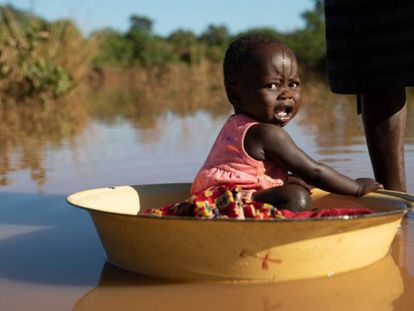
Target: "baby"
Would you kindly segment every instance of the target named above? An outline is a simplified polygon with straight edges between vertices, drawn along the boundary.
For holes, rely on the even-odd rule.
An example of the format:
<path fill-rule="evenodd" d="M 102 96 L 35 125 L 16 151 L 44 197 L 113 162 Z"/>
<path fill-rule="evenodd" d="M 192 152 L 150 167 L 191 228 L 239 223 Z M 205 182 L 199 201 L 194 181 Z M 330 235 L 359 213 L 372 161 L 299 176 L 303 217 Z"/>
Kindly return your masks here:
<path fill-rule="evenodd" d="M 271 36 L 257 33 L 243 36 L 232 42 L 226 52 L 223 66 L 225 87 L 229 101 L 234 106 L 234 114 L 227 119 L 212 148 L 204 164 L 199 171 L 192 185 L 192 193 L 196 193 L 211 187 L 227 185 L 238 185 L 242 190 L 242 196 L 249 200 L 270 204 L 278 208 L 294 211 L 309 210 L 311 206 L 310 189 L 311 185 L 333 193 L 360 196 L 383 187 L 373 179 L 367 178 L 352 179 L 341 174 L 329 166 L 314 160 L 298 147 L 283 127 L 295 117 L 301 105 L 301 82 L 299 76 L 297 61 L 292 51 L 284 44 Z"/>

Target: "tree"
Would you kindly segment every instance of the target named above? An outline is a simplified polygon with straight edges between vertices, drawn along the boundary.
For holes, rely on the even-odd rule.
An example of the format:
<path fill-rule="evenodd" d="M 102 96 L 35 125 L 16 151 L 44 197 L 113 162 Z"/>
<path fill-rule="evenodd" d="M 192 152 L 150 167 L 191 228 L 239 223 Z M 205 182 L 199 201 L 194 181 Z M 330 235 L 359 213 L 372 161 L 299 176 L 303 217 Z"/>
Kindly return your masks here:
<path fill-rule="evenodd" d="M 207 29 L 201 34 L 200 39 L 202 41 L 206 43 L 210 46 L 227 46 L 231 38 L 231 36 L 229 32 L 227 27 L 224 25 L 209 25 Z"/>
<path fill-rule="evenodd" d="M 197 52 L 198 51 L 197 40 L 196 35 L 192 31 L 179 29 L 170 34 L 167 40 L 170 42 L 175 52 L 178 56 L 180 60 L 187 63 L 191 63 L 199 61 L 199 56 Z"/>
<path fill-rule="evenodd" d="M 99 31 L 95 32 L 91 35 L 91 38 L 97 38 L 97 42 L 99 42 L 99 50 L 94 60 L 95 65 L 99 65 L 106 64 L 117 66 L 127 66 L 131 64 L 133 59 L 133 45 L 131 41 L 126 39 L 123 34 L 110 28 L 106 28 Z"/>
<path fill-rule="evenodd" d="M 216 63 L 221 62 L 224 56 L 227 47 L 231 39 L 231 36 L 228 29 L 225 25 L 209 25 L 206 31 L 205 31 L 199 36 L 200 41 L 206 45 L 206 55 L 209 60 Z"/>
<path fill-rule="evenodd" d="M 270 35 L 277 38 L 282 41 L 284 41 L 283 38 L 284 38 L 284 34 L 281 33 L 273 28 L 267 27 L 261 27 L 259 28 L 255 28 L 249 29 L 240 33 L 239 33 L 234 37 L 236 38 L 241 36 L 246 35 L 250 33 L 262 33 Z"/>
<path fill-rule="evenodd" d="M 144 16 L 135 15 L 133 15 L 130 17 L 130 21 L 131 27 L 130 25 L 130 30 L 138 30 L 144 33 L 150 34 L 152 32 L 153 22 L 154 21 L 149 18 Z"/>
<path fill-rule="evenodd" d="M 170 43 L 152 33 L 153 21 L 146 17 L 134 15 L 130 18 L 131 25 L 125 36 L 132 46 L 132 63 L 143 65 L 159 65 L 177 61 L 177 57 L 174 53 Z"/>
<path fill-rule="evenodd" d="M 305 22 L 305 27 L 286 35 L 285 41 L 295 52 L 299 61 L 308 68 L 317 69 L 325 68 L 326 49 L 325 30 L 324 11 L 323 0 L 315 0 L 314 9 L 303 12 L 302 17 Z"/>

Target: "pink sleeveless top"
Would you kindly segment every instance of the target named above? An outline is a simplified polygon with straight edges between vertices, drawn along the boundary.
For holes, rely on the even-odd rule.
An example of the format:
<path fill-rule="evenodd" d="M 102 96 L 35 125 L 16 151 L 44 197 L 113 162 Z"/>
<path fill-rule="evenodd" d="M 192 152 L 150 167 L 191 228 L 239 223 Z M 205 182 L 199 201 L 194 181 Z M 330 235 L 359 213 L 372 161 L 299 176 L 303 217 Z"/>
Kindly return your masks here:
<path fill-rule="evenodd" d="M 194 193 L 205 189 L 211 186 L 225 184 L 236 184 L 242 186 L 243 189 L 261 190 L 277 186 L 282 186 L 287 178 L 288 171 L 273 161 L 258 161 L 248 155 L 244 148 L 244 138 L 248 129 L 259 122 L 243 114 L 236 114 L 229 117 L 220 132 L 205 162 L 197 174 L 192 186 L 191 192 Z"/>

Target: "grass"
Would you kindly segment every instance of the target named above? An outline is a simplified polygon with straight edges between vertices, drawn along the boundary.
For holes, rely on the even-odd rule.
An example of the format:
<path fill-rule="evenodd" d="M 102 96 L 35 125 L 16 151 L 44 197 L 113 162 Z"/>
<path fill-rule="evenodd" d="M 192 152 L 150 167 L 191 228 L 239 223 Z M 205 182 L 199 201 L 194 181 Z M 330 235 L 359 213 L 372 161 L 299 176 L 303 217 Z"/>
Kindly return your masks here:
<path fill-rule="evenodd" d="M 15 102 L 38 101 L 45 101 L 58 98 L 68 93 L 77 85 L 81 84 L 88 76 L 91 71 L 92 58 L 97 45 L 96 38 L 85 39 L 71 20 L 62 20 L 52 23 L 46 23 L 35 17 L 28 16 L 24 19 L 16 17 L 15 11 L 8 7 L 2 7 L 0 11 L 0 99 L 2 103 L 10 100 Z"/>

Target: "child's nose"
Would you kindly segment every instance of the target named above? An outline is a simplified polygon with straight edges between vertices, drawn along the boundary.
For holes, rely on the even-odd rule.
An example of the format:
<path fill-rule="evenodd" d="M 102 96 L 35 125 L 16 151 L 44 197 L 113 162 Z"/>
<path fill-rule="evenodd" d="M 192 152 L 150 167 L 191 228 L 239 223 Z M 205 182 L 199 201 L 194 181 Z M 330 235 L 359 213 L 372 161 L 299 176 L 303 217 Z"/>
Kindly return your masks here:
<path fill-rule="evenodd" d="M 286 99 L 290 99 L 292 98 L 292 94 L 289 90 L 288 88 L 283 88 L 279 95 L 279 99 L 286 100 Z"/>

